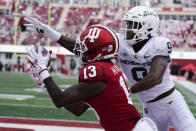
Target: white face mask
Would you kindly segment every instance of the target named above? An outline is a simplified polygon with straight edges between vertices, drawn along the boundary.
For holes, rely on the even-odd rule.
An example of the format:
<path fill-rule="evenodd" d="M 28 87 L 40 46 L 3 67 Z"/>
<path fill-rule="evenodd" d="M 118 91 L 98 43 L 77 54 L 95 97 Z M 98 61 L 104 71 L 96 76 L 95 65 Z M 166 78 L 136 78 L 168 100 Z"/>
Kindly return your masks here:
<path fill-rule="evenodd" d="M 88 49 L 84 43 L 84 42 L 81 41 L 79 35 L 76 40 L 75 46 L 73 50 L 74 53 L 78 56 L 80 60 L 80 64 L 83 64 L 82 58 L 84 53 L 88 50 Z"/>
<path fill-rule="evenodd" d="M 126 37 L 124 37 L 127 42 L 129 45 L 133 45 L 140 42 L 141 41 L 146 40 L 144 39 L 148 39 L 148 37 L 142 37 L 143 33 L 141 29 L 142 29 L 142 24 L 139 22 L 130 21 L 126 20 L 122 20 L 121 25 L 121 31 L 124 35 Z"/>

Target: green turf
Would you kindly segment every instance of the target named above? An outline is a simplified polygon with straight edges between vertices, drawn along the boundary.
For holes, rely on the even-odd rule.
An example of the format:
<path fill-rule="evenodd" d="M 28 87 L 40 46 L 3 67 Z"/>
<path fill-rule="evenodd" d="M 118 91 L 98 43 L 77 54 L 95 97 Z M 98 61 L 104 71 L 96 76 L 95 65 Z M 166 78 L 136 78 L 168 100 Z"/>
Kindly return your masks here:
<path fill-rule="evenodd" d="M 176 83 L 176 88 L 177 86 L 178 91 L 180 91 L 184 97 L 186 101 L 186 102 L 188 105 L 190 109 L 196 117 L 196 95 L 192 92 L 187 89 L 182 87 L 181 85 Z"/>
<path fill-rule="evenodd" d="M 0 94 L 12 94 L 31 95 L 35 96 L 35 98 L 22 100 L 6 99 L 0 99 L 0 116 L 18 117 L 35 118 L 51 119 L 70 120 L 94 121 L 98 121 L 95 115 L 94 114 L 93 110 L 89 110 L 79 117 L 74 116 L 73 114 L 64 109 L 63 108 L 59 109 L 55 107 L 47 93 L 41 92 L 29 91 L 26 89 L 39 88 L 32 81 L 28 75 L 26 74 L 22 74 L 2 73 L 1 71 L 0 76 Z M 183 88 L 179 85 L 176 85 L 178 88 L 183 94 L 191 110 L 195 115 L 196 113 L 196 96 L 191 92 Z M 77 78 L 72 79 L 67 77 L 63 78 L 64 77 L 55 77 L 57 76 L 53 77 L 55 81 L 60 87 L 64 87 L 68 85 L 73 85 L 71 84 L 77 83 Z M 139 101 L 137 97 L 134 95 L 132 95 L 132 99 L 134 104 L 139 111 L 141 114 L 142 112 L 142 105 Z"/>

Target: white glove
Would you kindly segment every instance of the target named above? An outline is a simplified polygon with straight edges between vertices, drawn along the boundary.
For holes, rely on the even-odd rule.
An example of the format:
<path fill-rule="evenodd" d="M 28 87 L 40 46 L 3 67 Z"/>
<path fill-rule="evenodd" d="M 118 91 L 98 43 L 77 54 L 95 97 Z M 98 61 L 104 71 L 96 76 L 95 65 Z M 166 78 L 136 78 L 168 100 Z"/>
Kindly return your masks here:
<path fill-rule="evenodd" d="M 36 32 L 41 35 L 44 36 L 48 37 L 52 40 L 57 41 L 60 39 L 61 35 L 61 34 L 53 29 L 47 25 L 41 22 L 34 18 L 30 17 L 25 17 L 25 19 L 24 20 L 29 23 L 31 24 L 24 24 L 24 26 L 26 26 L 28 31 L 35 32 Z"/>
<path fill-rule="evenodd" d="M 43 81 L 39 75 L 36 68 L 33 66 L 31 66 L 30 71 L 28 73 L 29 75 L 36 85 L 42 88 L 44 92 L 47 92 L 45 84 L 44 85 Z"/>
<path fill-rule="evenodd" d="M 50 54 L 46 49 L 39 45 L 37 46 L 32 45 L 28 50 L 27 48 L 27 52 L 29 56 L 28 57 L 28 58 L 31 62 L 34 67 L 36 68 L 38 73 L 42 79 L 43 80 L 49 77 L 50 77 L 50 75 L 48 71 L 47 66 L 49 62 L 50 58 Z M 37 49 L 37 53 L 36 51 Z"/>

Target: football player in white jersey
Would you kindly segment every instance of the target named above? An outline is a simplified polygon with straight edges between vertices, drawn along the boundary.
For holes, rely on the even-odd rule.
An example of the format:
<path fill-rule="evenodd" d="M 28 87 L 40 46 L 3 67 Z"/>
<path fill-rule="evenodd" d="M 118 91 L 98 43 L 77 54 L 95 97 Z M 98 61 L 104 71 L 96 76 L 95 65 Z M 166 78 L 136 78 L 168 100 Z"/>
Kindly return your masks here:
<path fill-rule="evenodd" d="M 175 86 L 171 77 L 169 67 L 171 62 L 170 55 L 172 52 L 172 44 L 170 40 L 164 37 L 158 37 L 157 33 L 159 26 L 159 18 L 157 13 L 152 9 L 147 7 L 141 6 L 137 6 L 128 11 L 123 17 L 121 24 L 121 28 L 122 34 L 119 34 L 118 36 L 120 43 L 118 62 L 121 67 L 126 75 L 131 84 L 131 92 L 136 94 L 141 102 L 143 103 L 144 111 L 144 116 L 149 117 L 155 122 L 158 127 L 158 131 L 168 131 L 171 123 L 177 131 L 191 131 L 196 130 L 196 123 L 195 119 L 193 115 L 190 111 L 183 97 L 180 92 L 175 89 Z"/>
<path fill-rule="evenodd" d="M 132 93 L 135 93 L 143 104 L 144 108 L 144 116 L 149 117 L 155 122 L 158 127 L 159 131 L 168 131 L 171 123 L 177 131 L 191 131 L 196 130 L 196 122 L 194 117 L 190 111 L 183 97 L 180 92 L 175 89 L 174 84 L 170 75 L 169 65 L 171 61 L 170 59 L 170 55 L 172 51 L 172 45 L 169 39 L 161 37 L 157 37 L 157 33 L 159 25 L 159 18 L 156 12 L 149 8 L 141 6 L 137 6 L 128 11 L 123 18 L 121 26 L 122 34 L 118 34 L 118 38 L 120 43 L 118 61 L 119 64 L 123 70 L 131 84 L 131 89 Z M 54 30 L 48 26 L 40 22 L 33 18 L 26 18 L 24 19 L 31 24 L 26 24 L 28 30 L 33 31 L 50 38 L 58 43 L 65 48 L 72 52 L 75 44 L 75 40 L 67 37 Z"/>

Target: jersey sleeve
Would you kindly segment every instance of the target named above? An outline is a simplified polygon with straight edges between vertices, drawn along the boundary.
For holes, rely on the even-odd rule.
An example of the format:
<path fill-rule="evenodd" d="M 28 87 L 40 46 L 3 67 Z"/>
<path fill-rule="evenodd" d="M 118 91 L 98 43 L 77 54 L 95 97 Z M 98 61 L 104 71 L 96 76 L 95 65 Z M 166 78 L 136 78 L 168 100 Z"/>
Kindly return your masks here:
<path fill-rule="evenodd" d="M 165 38 L 163 39 L 162 39 L 156 43 L 156 46 L 153 54 L 155 54 L 153 56 L 161 55 L 162 56 L 170 56 L 171 52 L 172 54 L 172 50 L 173 46 L 172 48 L 172 43 L 169 39 Z"/>
<path fill-rule="evenodd" d="M 105 73 L 104 68 L 99 65 L 86 65 L 88 66 L 84 66 L 81 70 L 79 77 L 79 82 L 92 82 L 101 81 L 105 81 Z"/>

